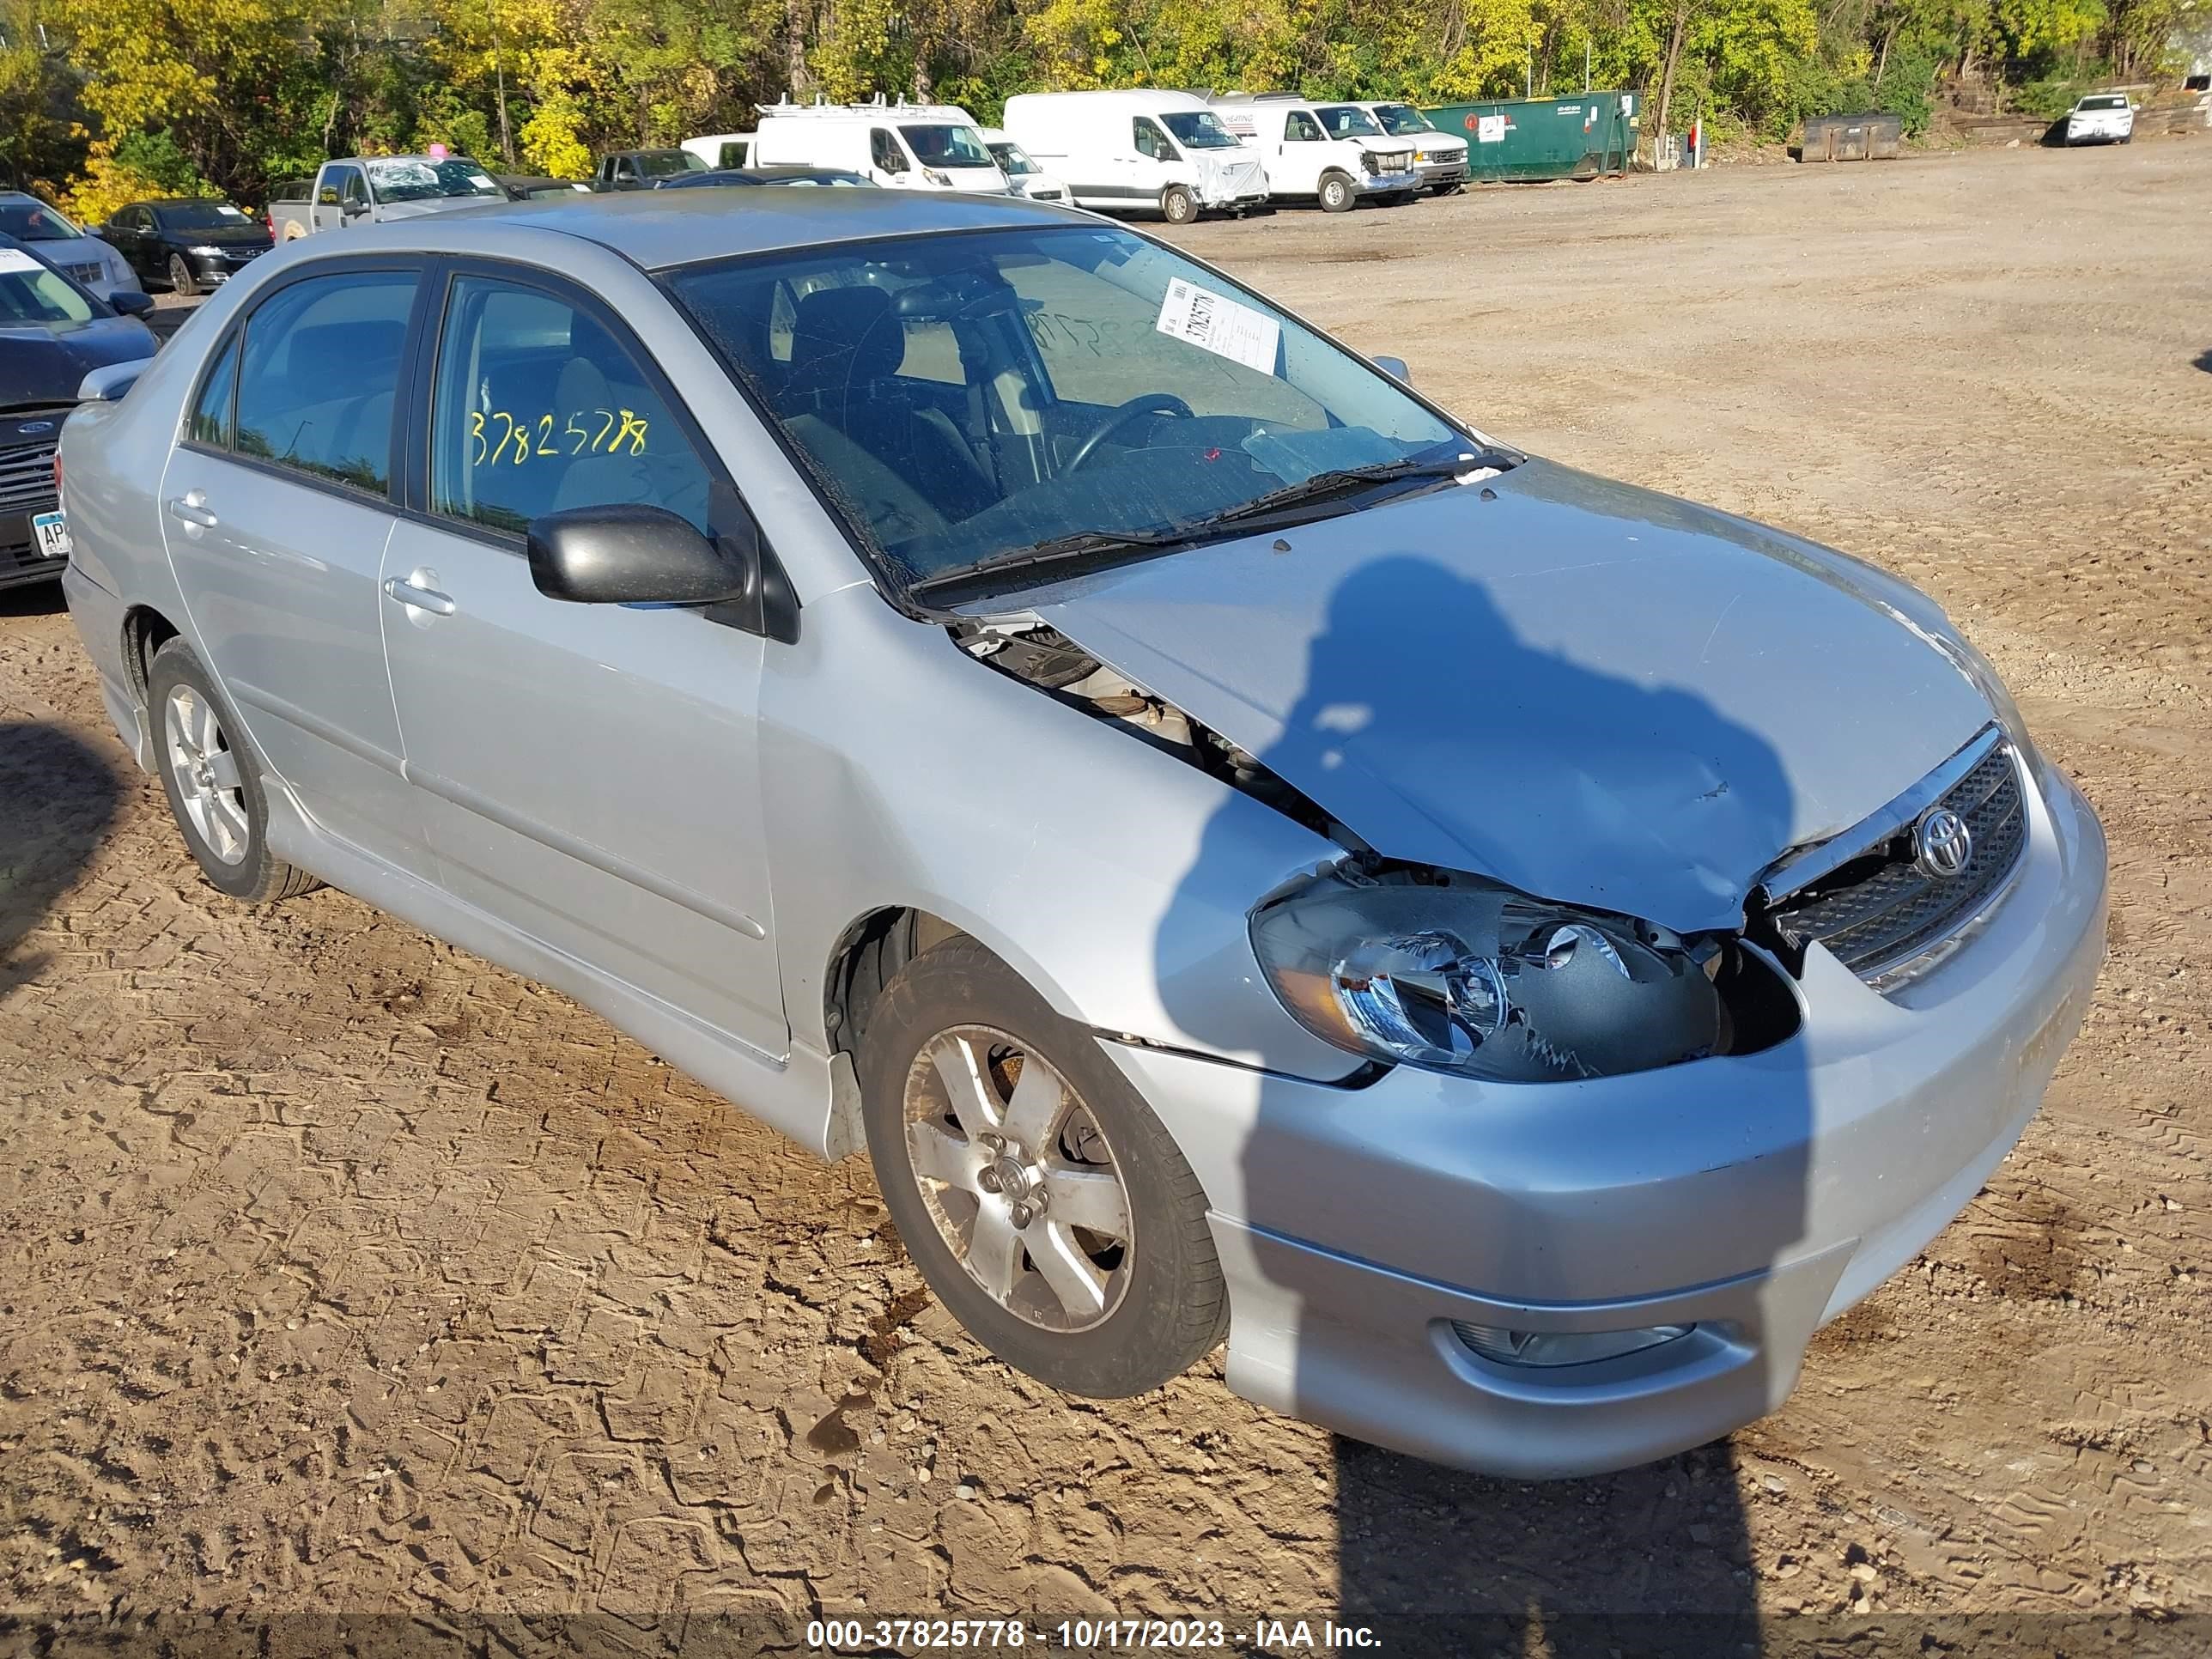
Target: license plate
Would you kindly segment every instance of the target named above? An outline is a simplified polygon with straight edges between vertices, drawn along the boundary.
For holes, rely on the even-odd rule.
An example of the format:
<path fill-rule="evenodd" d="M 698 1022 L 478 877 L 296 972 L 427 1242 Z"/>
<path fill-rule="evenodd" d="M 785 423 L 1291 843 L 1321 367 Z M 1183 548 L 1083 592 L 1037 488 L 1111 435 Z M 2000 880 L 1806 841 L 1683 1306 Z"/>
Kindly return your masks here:
<path fill-rule="evenodd" d="M 58 510 L 33 516 L 32 524 L 39 551 L 43 556 L 62 559 L 69 557 L 72 550 L 71 540 L 64 514 Z"/>

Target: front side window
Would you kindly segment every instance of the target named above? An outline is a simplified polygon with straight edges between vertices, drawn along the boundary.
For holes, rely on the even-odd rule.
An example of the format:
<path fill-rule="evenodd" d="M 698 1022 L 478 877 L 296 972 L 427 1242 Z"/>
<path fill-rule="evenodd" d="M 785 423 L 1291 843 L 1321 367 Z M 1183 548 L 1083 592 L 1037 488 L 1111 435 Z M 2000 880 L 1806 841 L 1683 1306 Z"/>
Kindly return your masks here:
<path fill-rule="evenodd" d="M 683 270 L 665 279 L 896 580 L 908 581 L 1068 535 L 1177 532 L 1324 472 L 1456 456 L 1468 440 L 1361 360 L 1258 299 L 1168 250 L 1117 229 L 1071 226 L 891 240 L 737 259 Z"/>
<path fill-rule="evenodd" d="M 544 514 L 580 507 L 646 503 L 675 512 L 704 532 L 708 529 L 709 470 L 629 350 L 593 315 L 554 294 L 504 280 L 465 275 L 453 280 L 439 349 L 432 425 L 431 510 L 496 530 L 520 533 Z"/>
<path fill-rule="evenodd" d="M 32 255 L 16 249 L 0 247 L 0 322 L 11 325 L 64 325 L 88 323 L 95 314 L 94 303 L 71 283 Z"/>
<path fill-rule="evenodd" d="M 1380 137 L 1381 131 L 1366 112 L 1354 106 L 1330 106 L 1322 107 L 1317 112 L 1322 124 L 1332 137 L 1339 139 L 1360 137 Z"/>
<path fill-rule="evenodd" d="M 871 130 L 871 153 L 872 164 L 880 170 L 894 173 L 907 171 L 908 163 L 896 137 L 888 130 L 878 128 Z"/>
<path fill-rule="evenodd" d="M 1408 136 L 1436 131 L 1429 121 L 1416 109 L 1405 104 L 1383 104 L 1376 106 L 1374 114 L 1383 131 L 1392 136 Z"/>
<path fill-rule="evenodd" d="M 1190 149 L 1234 149 L 1239 142 L 1211 111 L 1167 112 L 1159 118 L 1178 143 Z"/>
<path fill-rule="evenodd" d="M 1318 142 L 1323 136 L 1321 127 L 1313 117 L 1302 111 L 1292 111 L 1286 116 L 1284 135 L 1285 142 Z"/>
<path fill-rule="evenodd" d="M 899 130 L 917 160 L 926 167 L 959 168 L 990 167 L 993 164 L 990 155 L 976 129 L 966 126 L 938 125 L 902 125 Z"/>
<path fill-rule="evenodd" d="M 505 193 L 492 177 L 475 161 L 459 156 L 437 161 L 410 157 L 374 161 L 368 163 L 369 179 L 379 199 L 389 202 L 481 197 L 505 200 Z"/>
<path fill-rule="evenodd" d="M 279 289 L 256 309 L 246 324 L 240 368 L 233 448 L 239 453 L 380 495 L 386 489 L 393 415 L 402 350 L 418 277 L 411 271 L 349 271 L 304 279 Z"/>
<path fill-rule="evenodd" d="M 1008 141 L 992 143 L 989 146 L 992 155 L 1002 171 L 1011 177 L 1019 177 L 1040 173 L 1042 169 L 1017 143 Z"/>
<path fill-rule="evenodd" d="M 1176 159 L 1176 151 L 1157 125 L 1146 117 L 1135 117 L 1133 122 L 1133 140 L 1139 153 L 1157 161 L 1169 161 Z"/>

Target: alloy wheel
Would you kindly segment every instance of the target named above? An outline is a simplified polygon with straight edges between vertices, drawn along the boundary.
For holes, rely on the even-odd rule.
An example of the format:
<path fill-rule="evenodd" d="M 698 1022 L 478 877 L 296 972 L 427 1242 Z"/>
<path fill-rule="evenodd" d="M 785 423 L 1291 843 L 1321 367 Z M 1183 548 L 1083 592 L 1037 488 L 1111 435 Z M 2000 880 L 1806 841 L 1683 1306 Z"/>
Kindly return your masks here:
<path fill-rule="evenodd" d="M 250 830 L 238 757 L 228 743 L 214 706 L 191 685 L 180 684 L 171 688 L 164 705 L 163 728 L 166 761 L 180 805 L 202 842 L 216 859 L 227 865 L 241 864 L 250 849 Z"/>
<path fill-rule="evenodd" d="M 903 1103 L 909 1164 L 928 1212 L 957 1261 L 999 1305 L 1037 1329 L 1067 1334 L 1094 1328 L 1113 1315 L 1127 1290 L 1135 1245 L 1128 1190 L 1103 1131 L 1074 1089 L 1054 1066 L 1009 1033 L 978 1024 L 945 1030 L 921 1048 L 908 1070 Z"/>

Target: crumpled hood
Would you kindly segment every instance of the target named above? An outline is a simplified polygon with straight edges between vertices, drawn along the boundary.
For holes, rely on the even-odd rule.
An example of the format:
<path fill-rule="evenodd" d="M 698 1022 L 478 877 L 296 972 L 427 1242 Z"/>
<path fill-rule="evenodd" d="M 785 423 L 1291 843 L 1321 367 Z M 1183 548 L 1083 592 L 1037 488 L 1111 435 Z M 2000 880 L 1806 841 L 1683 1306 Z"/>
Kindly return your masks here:
<path fill-rule="evenodd" d="M 1966 742 L 1993 717 L 1985 698 L 1928 638 L 1942 617 L 1923 595 L 1858 562 L 1729 515 L 1534 460 L 1479 486 L 1456 486 L 1284 532 L 1194 550 L 1025 594 L 1035 613 L 1104 661 L 1254 754 L 1381 854 L 1486 874 L 1536 896 L 1635 915 L 1684 931 L 1737 924 L 1756 877 L 1785 849 L 1828 838 L 1893 799 Z"/>

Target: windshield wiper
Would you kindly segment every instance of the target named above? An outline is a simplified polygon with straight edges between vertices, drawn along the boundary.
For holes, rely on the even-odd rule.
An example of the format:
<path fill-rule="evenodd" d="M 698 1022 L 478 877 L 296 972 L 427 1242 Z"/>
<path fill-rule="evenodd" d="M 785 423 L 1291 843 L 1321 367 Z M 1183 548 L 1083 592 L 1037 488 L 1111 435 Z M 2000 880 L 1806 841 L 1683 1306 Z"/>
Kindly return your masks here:
<path fill-rule="evenodd" d="M 994 576 L 1062 564 L 1110 564 L 1125 556 L 1181 546 L 1189 539 L 1187 529 L 1177 528 L 1156 532 L 1109 532 L 1086 529 L 930 574 L 908 584 L 908 594 L 918 594 L 962 586 L 986 575 Z"/>
<path fill-rule="evenodd" d="M 1447 457 L 1407 458 L 1367 466 L 1326 471 L 1181 527 L 1184 534 L 1209 532 L 1215 528 L 1267 518 L 1285 510 L 1322 502 L 1377 485 L 1409 479 L 1443 478 L 1485 469 L 1503 471 L 1520 464 L 1522 456 L 1498 450 L 1470 451 Z"/>
<path fill-rule="evenodd" d="M 1056 566 L 1105 566 L 1156 551 L 1176 549 L 1226 529 L 1332 498 L 1401 480 L 1448 477 L 1485 468 L 1503 471 L 1519 465 L 1523 457 L 1504 451 L 1482 450 L 1440 458 L 1409 458 L 1364 467 L 1328 471 L 1224 511 L 1157 530 L 1120 532 L 1083 530 L 931 574 L 908 584 L 910 596 L 962 586 L 986 576 L 995 577 Z"/>

